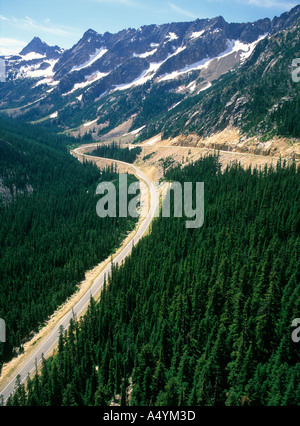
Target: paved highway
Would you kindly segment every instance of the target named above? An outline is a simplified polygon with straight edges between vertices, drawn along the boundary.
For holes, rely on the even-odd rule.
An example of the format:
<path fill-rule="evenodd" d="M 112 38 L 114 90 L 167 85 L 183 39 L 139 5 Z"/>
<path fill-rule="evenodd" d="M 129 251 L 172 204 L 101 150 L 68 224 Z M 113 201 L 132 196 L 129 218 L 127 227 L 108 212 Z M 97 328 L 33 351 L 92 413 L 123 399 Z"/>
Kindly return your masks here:
<path fill-rule="evenodd" d="M 18 367 L 10 381 L 2 390 L 0 381 L 0 395 L 2 395 L 5 403 L 14 390 L 17 376 L 20 375 L 21 383 L 25 382 L 29 374 L 33 373 L 37 365 L 41 363 L 43 355 L 46 358 L 57 344 L 61 325 L 65 331 L 68 328 L 70 321 L 73 316 L 77 317 L 85 310 L 89 303 L 91 296 L 94 297 L 98 294 L 102 287 L 104 282 L 104 277 L 109 277 L 111 270 L 111 261 L 109 261 L 106 267 L 94 282 L 90 288 L 77 303 L 74 308 L 69 311 L 57 324 L 53 330 L 42 341 L 38 343 L 34 353 L 21 364 Z M 150 195 L 150 208 L 146 217 L 140 225 L 132 240 L 114 257 L 113 262 L 114 264 L 118 263 L 120 265 L 123 261 L 131 252 L 133 246 L 141 239 L 148 229 L 150 224 L 155 216 L 157 205 L 157 199 L 155 186 L 145 174 L 134 165 L 114 160 L 114 162 L 120 163 L 132 168 L 139 179 L 145 182 L 149 189 Z M 80 151 L 83 148 L 81 147 L 73 151 L 76 155 L 82 155 Z M 92 159 L 89 155 L 87 158 Z M 93 157 L 96 158 L 99 160 L 99 157 Z"/>

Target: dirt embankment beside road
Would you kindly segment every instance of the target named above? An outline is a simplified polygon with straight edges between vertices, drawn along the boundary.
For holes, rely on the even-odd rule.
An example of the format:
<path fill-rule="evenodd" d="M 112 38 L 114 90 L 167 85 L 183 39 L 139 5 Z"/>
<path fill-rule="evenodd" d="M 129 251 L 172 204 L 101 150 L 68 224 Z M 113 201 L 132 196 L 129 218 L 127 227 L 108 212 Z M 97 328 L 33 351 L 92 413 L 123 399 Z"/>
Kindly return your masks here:
<path fill-rule="evenodd" d="M 247 153 L 256 155 L 282 157 L 290 160 L 294 158 L 300 161 L 300 143 L 299 139 L 291 138 L 290 139 L 277 137 L 266 141 L 260 140 L 256 137 L 248 138 L 246 136 L 242 136 L 236 128 L 228 128 L 221 132 L 206 138 L 202 138 L 194 134 L 180 136 L 171 140 L 172 145 L 184 146 L 213 149 L 223 151 L 242 153 Z"/>

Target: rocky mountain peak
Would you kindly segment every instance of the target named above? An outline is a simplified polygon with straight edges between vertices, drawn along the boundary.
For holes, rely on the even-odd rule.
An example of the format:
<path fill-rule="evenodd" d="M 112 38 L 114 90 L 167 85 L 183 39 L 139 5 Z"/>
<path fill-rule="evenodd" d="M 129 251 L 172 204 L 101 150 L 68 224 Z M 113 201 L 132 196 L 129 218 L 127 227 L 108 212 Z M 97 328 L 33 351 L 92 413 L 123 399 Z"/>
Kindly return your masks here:
<path fill-rule="evenodd" d="M 278 17 L 275 17 L 272 22 L 272 33 L 275 33 L 279 31 L 287 28 L 291 26 L 295 23 L 300 19 L 300 5 L 298 5 L 294 7 L 294 8 Z"/>
<path fill-rule="evenodd" d="M 27 53 L 32 53 L 32 52 L 40 54 L 44 54 L 45 52 L 46 43 L 42 41 L 39 37 L 34 37 L 31 41 L 20 53 L 21 56 L 29 54 Z"/>
<path fill-rule="evenodd" d="M 95 38 L 98 34 L 95 30 L 91 29 L 88 29 L 83 35 L 82 40 L 85 40 Z"/>
<path fill-rule="evenodd" d="M 58 58 L 62 50 L 59 46 L 50 46 L 39 38 L 40 37 L 34 37 L 31 41 L 20 53 L 21 56 L 24 56 L 30 53 L 36 53 L 45 56 L 49 59 L 53 59 Z"/>

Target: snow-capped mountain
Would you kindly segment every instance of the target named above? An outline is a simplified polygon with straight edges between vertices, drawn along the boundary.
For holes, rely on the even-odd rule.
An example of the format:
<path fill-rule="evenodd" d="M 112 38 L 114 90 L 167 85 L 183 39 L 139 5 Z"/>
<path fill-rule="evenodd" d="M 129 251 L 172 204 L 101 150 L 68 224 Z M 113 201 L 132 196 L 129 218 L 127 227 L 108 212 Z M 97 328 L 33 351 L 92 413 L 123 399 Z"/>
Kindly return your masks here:
<path fill-rule="evenodd" d="M 271 21 L 267 19 L 249 24 L 229 24 L 221 17 L 213 19 L 198 20 L 190 23 L 176 23 L 159 26 L 155 25 L 142 27 L 138 29 L 128 29 L 115 34 L 106 33 L 102 35 L 90 29 L 85 33 L 80 41 L 74 46 L 60 55 L 53 68 L 53 81 L 48 83 L 59 82 L 58 90 L 65 95 L 98 82 L 95 91 L 99 95 L 118 87 L 125 88 L 138 85 L 150 80 L 158 81 L 175 78 L 192 70 L 199 70 L 206 67 L 212 59 L 226 57 L 231 55 L 230 67 L 249 56 L 258 40 L 271 31 Z M 41 48 L 36 50 L 34 40 L 23 50 L 28 54 L 30 50 L 36 53 L 41 53 Z M 60 51 L 56 48 L 55 52 Z"/>
<path fill-rule="evenodd" d="M 53 69 L 63 51 L 59 46 L 49 46 L 39 38 L 35 37 L 18 55 L 5 57 L 6 67 L 6 76 L 8 81 L 17 80 L 27 78 L 36 79 L 36 83 L 41 84 L 44 82 L 40 79 L 44 79 L 47 84 L 51 84 L 54 74 Z"/>
<path fill-rule="evenodd" d="M 94 122 L 99 116 L 100 101 L 105 96 L 143 87 L 147 84 L 168 87 L 166 92 L 186 96 L 196 95 L 212 86 L 219 77 L 246 61 L 252 54 L 255 48 L 260 41 L 293 24 L 300 15 L 300 5 L 275 20 L 265 19 L 250 23 L 228 23 L 221 17 L 210 19 L 198 19 L 192 22 L 174 23 L 162 25 L 150 25 L 135 29 L 130 28 L 114 34 L 109 33 L 99 34 L 90 28 L 71 49 L 65 51 L 57 46 L 51 47 L 36 37 L 16 56 L 6 57 L 7 81 L 0 89 L 0 109 L 19 107 L 18 113 L 25 113 L 32 119 L 58 119 L 65 115 L 69 117 L 80 111 L 81 118 L 75 121 L 79 125 L 92 118 Z M 88 112 L 92 105 L 97 105 L 97 117 L 91 117 Z M 75 125 L 74 120 L 64 120 L 59 124 L 70 128 Z M 39 106 L 39 113 L 30 114 L 30 110 Z M 143 93 L 143 98 L 148 94 Z"/>
<path fill-rule="evenodd" d="M 52 47 L 48 45 L 44 42 L 38 37 L 34 37 L 32 41 L 20 52 L 20 56 L 26 56 L 32 53 L 38 54 L 49 59 L 57 59 L 60 55 L 62 53 L 62 49 L 57 46 Z"/>

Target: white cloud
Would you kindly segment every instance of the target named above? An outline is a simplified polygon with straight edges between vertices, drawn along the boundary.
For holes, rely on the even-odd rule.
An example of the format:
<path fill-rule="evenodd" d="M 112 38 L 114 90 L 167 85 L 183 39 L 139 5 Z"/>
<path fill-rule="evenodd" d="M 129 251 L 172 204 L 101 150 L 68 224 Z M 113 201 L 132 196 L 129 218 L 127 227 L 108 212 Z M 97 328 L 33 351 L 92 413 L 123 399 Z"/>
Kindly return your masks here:
<path fill-rule="evenodd" d="M 185 16 L 195 19 L 198 17 L 189 11 L 181 8 L 174 4 L 169 2 L 169 6 L 178 13 Z"/>
<path fill-rule="evenodd" d="M 57 26 L 52 23 L 49 18 L 40 23 L 28 16 L 23 17 L 25 18 L 7 17 L 0 14 L 0 20 L 5 21 L 6 24 L 9 24 L 14 27 L 23 30 L 32 30 L 44 33 L 46 33 L 62 37 L 70 37 L 76 35 L 77 31 L 70 27 L 64 26 Z"/>
<path fill-rule="evenodd" d="M 6 21 L 10 21 L 8 20 L 10 19 L 2 15 L 0 15 L 0 20 Z"/>
<path fill-rule="evenodd" d="M 48 22 L 40 23 L 37 22 L 31 18 L 27 16 L 25 18 L 18 20 L 18 24 L 22 27 L 33 29 L 38 31 L 42 31 L 59 36 L 66 37 L 73 35 L 73 31 L 68 28 L 64 27 L 58 27 L 53 25 L 49 19 Z"/>
<path fill-rule="evenodd" d="M 23 41 L 11 38 L 0 37 L 0 55 L 12 55 L 17 54 L 25 47 L 27 43 Z"/>
<path fill-rule="evenodd" d="M 263 8 L 277 8 L 288 11 L 297 5 L 298 4 L 290 1 L 272 0 L 246 0 L 246 4 L 247 2 L 250 6 L 251 5 Z"/>

